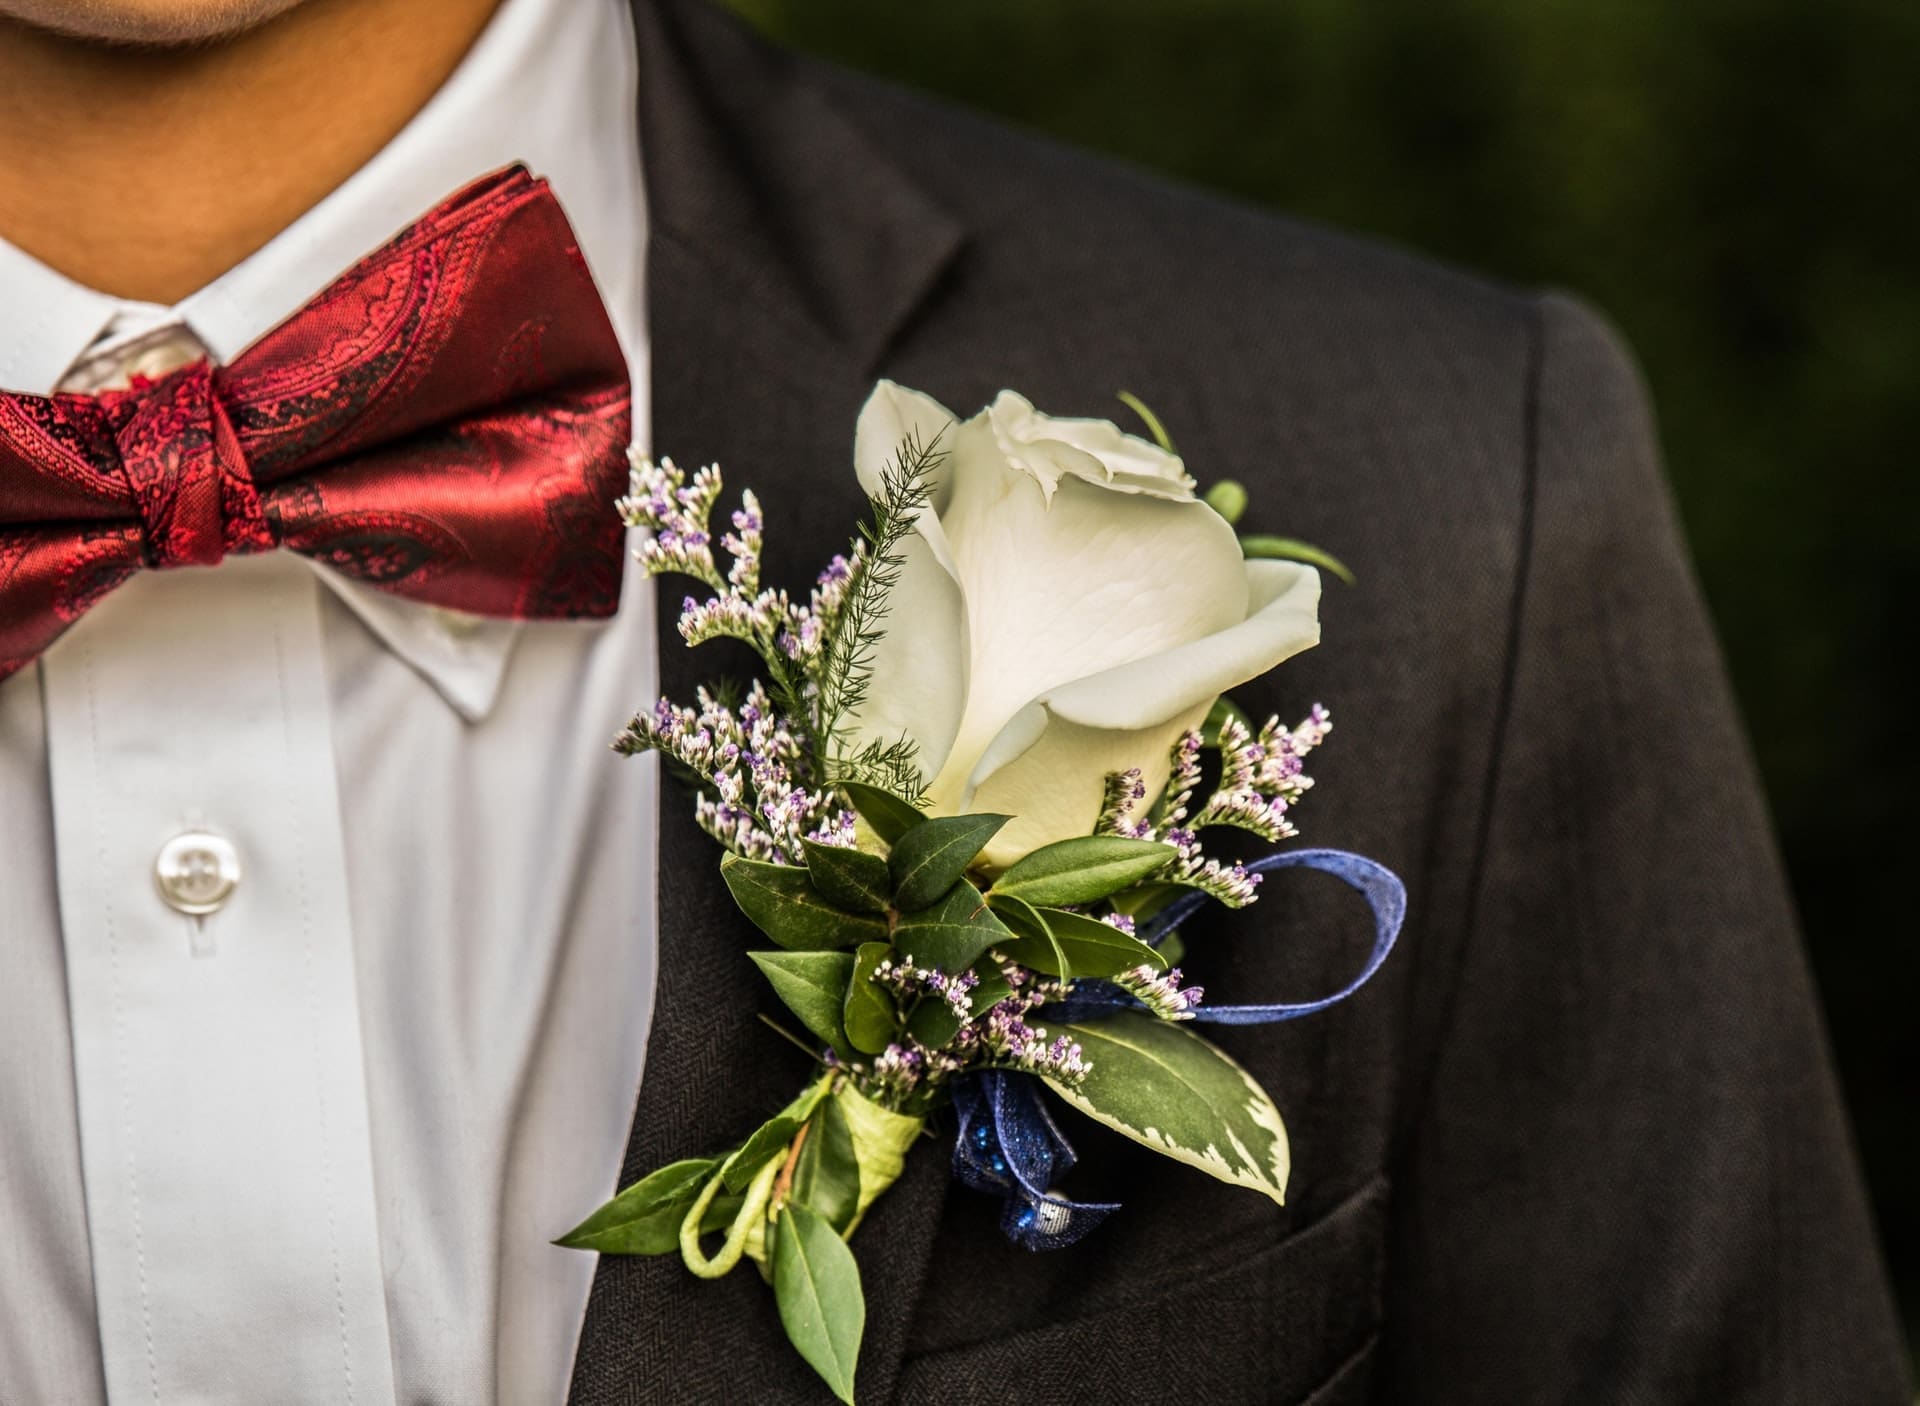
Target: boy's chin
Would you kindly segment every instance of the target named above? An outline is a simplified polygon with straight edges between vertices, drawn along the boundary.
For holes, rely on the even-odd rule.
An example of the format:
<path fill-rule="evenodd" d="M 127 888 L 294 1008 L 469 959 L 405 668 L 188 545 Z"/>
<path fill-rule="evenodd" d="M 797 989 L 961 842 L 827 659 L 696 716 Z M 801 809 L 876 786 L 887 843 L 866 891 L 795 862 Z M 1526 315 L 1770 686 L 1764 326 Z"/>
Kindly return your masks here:
<path fill-rule="evenodd" d="M 0 0 L 0 16 L 69 37 L 115 44 L 166 45 L 212 42 L 236 35 L 297 7 L 305 0 Z"/>

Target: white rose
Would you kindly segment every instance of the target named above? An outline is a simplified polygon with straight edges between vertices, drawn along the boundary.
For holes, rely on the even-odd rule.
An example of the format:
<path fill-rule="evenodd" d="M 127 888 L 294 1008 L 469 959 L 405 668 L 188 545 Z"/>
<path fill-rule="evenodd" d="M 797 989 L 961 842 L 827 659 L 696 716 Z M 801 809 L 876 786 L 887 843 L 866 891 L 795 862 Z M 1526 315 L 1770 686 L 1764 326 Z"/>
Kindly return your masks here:
<path fill-rule="evenodd" d="M 1319 573 L 1295 563 L 1243 559 L 1233 527 L 1195 496 L 1181 459 L 1102 421 L 1049 418 L 1010 390 L 964 424 L 928 396 L 883 380 L 861 410 L 855 446 L 856 473 L 871 496 L 906 435 L 942 436 L 943 457 L 915 537 L 909 537 L 856 740 L 909 738 L 916 744 L 934 814 L 986 811 L 1013 815 L 982 857 L 1002 867 L 1043 844 L 1089 833 L 1097 818 L 1106 774 L 1140 766 L 1152 794 L 1167 778 L 1171 743 L 1203 720 L 1216 697 L 1318 642 Z"/>

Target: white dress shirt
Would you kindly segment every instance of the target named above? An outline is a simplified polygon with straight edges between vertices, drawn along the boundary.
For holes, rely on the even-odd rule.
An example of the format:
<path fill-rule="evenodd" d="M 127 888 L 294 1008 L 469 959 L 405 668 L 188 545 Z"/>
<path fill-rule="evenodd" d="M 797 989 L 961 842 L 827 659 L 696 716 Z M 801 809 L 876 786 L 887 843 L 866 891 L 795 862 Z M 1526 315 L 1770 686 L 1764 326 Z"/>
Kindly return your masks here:
<path fill-rule="evenodd" d="M 608 740 L 656 687 L 651 587 L 629 567 L 617 617 L 603 623 L 490 622 L 404 602 L 280 553 L 138 576 L 97 605 L 32 666 L 0 685 L 0 1404 L 90 1403 L 543 1403 L 563 1400 L 595 1261 L 549 1244 L 606 1196 L 620 1165 L 642 1064 L 653 993 L 653 765 L 614 758 Z M 0 241 L 0 385 L 13 390 L 93 389 L 204 354 L 227 361 L 366 253 L 467 181 L 518 160 L 552 181 L 598 282 L 634 373 L 636 435 L 648 430 L 642 195 L 631 18 L 624 0 L 509 0 L 436 98 L 383 152 L 264 249 L 173 309 L 123 303 L 71 282 Z"/>

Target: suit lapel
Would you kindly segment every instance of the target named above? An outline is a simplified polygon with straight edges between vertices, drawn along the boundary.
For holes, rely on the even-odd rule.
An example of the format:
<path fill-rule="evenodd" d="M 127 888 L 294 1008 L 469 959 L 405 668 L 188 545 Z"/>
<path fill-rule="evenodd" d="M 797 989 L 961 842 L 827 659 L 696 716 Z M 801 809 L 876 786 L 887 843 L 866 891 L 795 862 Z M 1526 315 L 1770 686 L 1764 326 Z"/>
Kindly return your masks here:
<path fill-rule="evenodd" d="M 781 57 L 696 0 L 636 4 L 641 63 L 640 128 L 650 207 L 648 286 L 655 452 L 730 469 L 730 493 L 749 483 L 768 506 L 770 579 L 796 589 L 843 543 L 864 505 L 849 469 L 853 421 L 888 343 L 960 246 L 958 227 L 867 144 Z M 664 782 L 659 817 L 659 981 L 646 1065 L 620 1185 L 676 1158 L 722 1149 L 790 1099 L 809 1072 L 804 1060 L 755 1019 L 776 1005 L 744 953 L 762 941 L 737 913 L 717 875 L 718 848 L 693 826 L 685 792 Z M 577 1406 L 646 1400 L 826 1400 L 825 1391 L 785 1345 L 770 1291 L 747 1269 L 714 1283 L 695 1281 L 674 1257 L 601 1261 L 582 1330 L 570 1399 Z M 947 1183 L 940 1157 L 921 1154 L 857 1237 L 869 1312 L 859 1385 L 863 1401 L 889 1397 Z M 682 589 L 666 580 L 660 593 L 662 691 L 684 702 L 701 679 L 750 670 L 751 659 L 683 647 L 674 628 Z"/>

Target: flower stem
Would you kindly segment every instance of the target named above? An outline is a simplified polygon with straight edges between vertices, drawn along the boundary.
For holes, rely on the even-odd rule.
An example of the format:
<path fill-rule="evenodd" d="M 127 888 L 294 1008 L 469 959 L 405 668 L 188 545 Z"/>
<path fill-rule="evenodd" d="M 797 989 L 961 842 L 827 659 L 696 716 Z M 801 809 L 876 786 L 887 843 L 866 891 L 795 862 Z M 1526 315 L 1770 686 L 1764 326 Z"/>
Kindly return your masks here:
<path fill-rule="evenodd" d="M 775 1211 L 784 1205 L 789 1195 L 793 1176 L 801 1150 L 811 1126 L 811 1121 L 802 1124 L 789 1147 L 787 1155 L 780 1169 L 773 1188 L 772 1206 Z"/>
<path fill-rule="evenodd" d="M 825 1062 L 821 1057 L 819 1050 L 788 1030 L 777 1021 L 762 1013 L 757 1017 L 777 1034 L 806 1053 L 813 1062 L 824 1066 Z"/>
<path fill-rule="evenodd" d="M 778 1160 L 769 1160 L 750 1185 L 743 1203 L 730 1226 L 720 1251 L 710 1259 L 700 1250 L 701 1223 L 724 1181 L 717 1172 L 707 1184 L 682 1223 L 679 1240 L 683 1261 L 692 1273 L 701 1278 L 719 1278 L 730 1272 L 741 1258 L 754 1225 L 765 1213 L 772 1194 L 773 1183 L 782 1166 Z"/>

